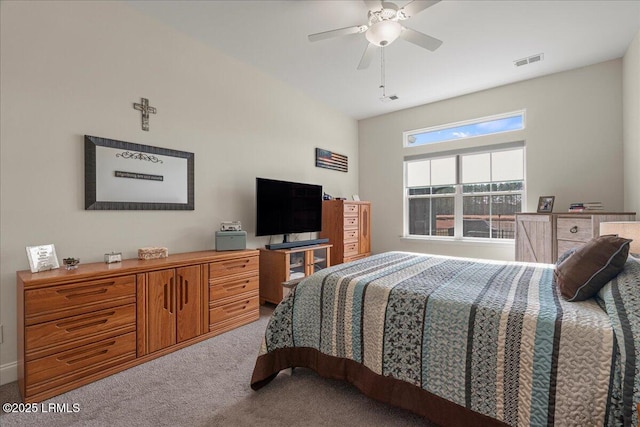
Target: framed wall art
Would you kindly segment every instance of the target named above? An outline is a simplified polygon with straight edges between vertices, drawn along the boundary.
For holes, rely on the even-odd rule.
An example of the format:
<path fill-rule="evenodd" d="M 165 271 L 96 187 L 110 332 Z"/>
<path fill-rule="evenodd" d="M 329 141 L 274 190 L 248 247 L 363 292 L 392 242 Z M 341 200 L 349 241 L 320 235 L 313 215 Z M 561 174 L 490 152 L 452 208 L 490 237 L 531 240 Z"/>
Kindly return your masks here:
<path fill-rule="evenodd" d="M 97 137 L 85 135 L 84 141 L 85 155 L 85 210 L 194 210 L 194 157 L 193 153 Z"/>
<path fill-rule="evenodd" d="M 316 148 L 316 167 L 334 170 L 344 172 L 348 172 L 348 157 L 344 155 L 335 153 L 331 151 L 319 148 Z"/>

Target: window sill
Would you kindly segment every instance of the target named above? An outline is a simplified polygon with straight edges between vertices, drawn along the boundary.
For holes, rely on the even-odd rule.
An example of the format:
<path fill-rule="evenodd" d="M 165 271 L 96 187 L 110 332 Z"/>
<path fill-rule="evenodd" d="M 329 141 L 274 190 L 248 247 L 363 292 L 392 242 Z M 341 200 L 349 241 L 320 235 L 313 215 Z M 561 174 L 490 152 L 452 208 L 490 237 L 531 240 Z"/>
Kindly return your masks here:
<path fill-rule="evenodd" d="M 505 247 L 515 247 L 515 239 L 494 239 L 472 238 L 452 238 L 432 236 L 400 236 L 400 239 L 406 241 L 422 241 L 436 243 L 440 244 L 440 243 L 449 245 L 461 245 L 459 244 L 492 247 L 500 246 Z"/>

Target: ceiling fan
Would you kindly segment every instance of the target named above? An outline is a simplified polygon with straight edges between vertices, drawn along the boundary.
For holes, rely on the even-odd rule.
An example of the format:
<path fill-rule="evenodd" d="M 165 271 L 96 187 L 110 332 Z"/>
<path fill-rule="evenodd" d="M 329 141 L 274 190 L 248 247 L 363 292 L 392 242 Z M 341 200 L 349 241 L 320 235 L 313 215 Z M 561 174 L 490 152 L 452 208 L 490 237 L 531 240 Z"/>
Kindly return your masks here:
<path fill-rule="evenodd" d="M 399 37 L 409 42 L 434 52 L 443 42 L 433 37 L 401 25 L 399 21 L 404 21 L 439 2 L 441 0 L 413 0 L 401 8 L 391 2 L 375 0 L 363 0 L 369 9 L 368 14 L 368 23 L 309 35 L 308 39 L 312 42 L 340 36 L 363 33 L 369 42 L 364 52 L 357 69 L 366 69 L 371 63 L 377 47 L 386 47 Z"/>

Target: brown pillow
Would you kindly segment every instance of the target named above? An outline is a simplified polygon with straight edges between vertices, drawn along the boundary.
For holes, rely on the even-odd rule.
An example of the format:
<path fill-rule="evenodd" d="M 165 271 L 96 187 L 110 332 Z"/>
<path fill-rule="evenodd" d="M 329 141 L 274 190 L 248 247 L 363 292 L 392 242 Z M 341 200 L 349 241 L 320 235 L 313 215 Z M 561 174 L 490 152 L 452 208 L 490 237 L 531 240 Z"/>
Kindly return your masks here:
<path fill-rule="evenodd" d="M 583 246 L 579 248 L 570 256 L 556 267 L 554 273 L 555 280 L 562 294 L 570 301 L 582 301 L 592 297 L 607 283 L 621 272 L 628 256 L 630 240 L 613 235 L 607 235 L 594 238 Z"/>
<path fill-rule="evenodd" d="M 555 264 L 556 264 L 557 267 L 559 265 L 572 255 L 573 255 L 578 248 L 571 248 L 559 256 Z"/>

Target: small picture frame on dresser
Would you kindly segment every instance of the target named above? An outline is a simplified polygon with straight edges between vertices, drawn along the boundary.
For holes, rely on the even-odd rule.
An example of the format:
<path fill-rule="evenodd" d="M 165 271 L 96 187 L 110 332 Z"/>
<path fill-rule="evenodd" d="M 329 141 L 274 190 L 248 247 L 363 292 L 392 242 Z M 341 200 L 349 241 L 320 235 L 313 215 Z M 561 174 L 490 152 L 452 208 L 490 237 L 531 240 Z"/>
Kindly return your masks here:
<path fill-rule="evenodd" d="M 54 244 L 45 244 L 47 245 L 30 246 L 26 247 L 26 250 L 30 266 L 31 273 L 35 273 L 59 268 L 59 263 L 55 249 Z"/>
<path fill-rule="evenodd" d="M 555 196 L 540 196 L 538 204 L 537 213 L 551 213 L 553 209 L 554 202 Z"/>

